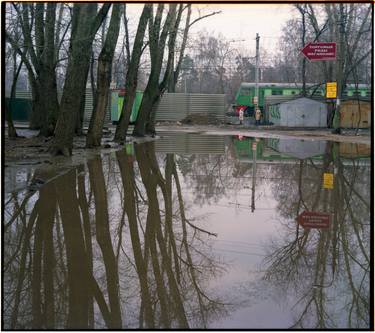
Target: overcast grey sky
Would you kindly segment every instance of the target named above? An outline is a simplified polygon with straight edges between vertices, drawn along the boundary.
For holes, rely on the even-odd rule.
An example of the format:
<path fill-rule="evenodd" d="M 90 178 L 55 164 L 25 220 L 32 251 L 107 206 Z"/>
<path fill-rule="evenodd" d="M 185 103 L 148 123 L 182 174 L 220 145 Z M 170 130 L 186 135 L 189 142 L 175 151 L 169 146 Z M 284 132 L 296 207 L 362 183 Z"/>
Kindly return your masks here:
<path fill-rule="evenodd" d="M 296 12 L 290 4 L 203 4 L 192 6 L 196 8 L 195 17 L 197 17 L 197 10 L 201 10 L 202 14 L 222 10 L 220 14 L 206 18 L 194 25 L 191 32 L 196 33 L 200 30 L 205 29 L 219 33 L 220 32 L 226 39 L 237 40 L 242 40 L 237 45 L 255 50 L 255 36 L 258 31 L 261 38 L 260 42 L 262 47 L 271 51 L 275 51 L 279 37 L 281 36 L 281 30 L 286 21 L 296 15 Z"/>
<path fill-rule="evenodd" d="M 249 53 L 255 52 L 255 36 L 258 31 L 261 38 L 260 43 L 261 48 L 265 48 L 270 53 L 277 50 L 277 45 L 278 39 L 281 35 L 281 30 L 286 21 L 296 15 L 296 12 L 290 4 L 231 4 L 193 4 L 193 20 L 199 16 L 199 11 L 204 15 L 216 11 L 221 11 L 221 13 L 204 19 L 198 22 L 192 27 L 190 36 L 192 37 L 205 28 L 209 32 L 221 33 L 225 39 L 234 40 L 245 40 L 235 43 L 237 47 L 249 49 Z M 143 4 L 127 4 L 129 18 L 131 23 L 136 23 Z"/>

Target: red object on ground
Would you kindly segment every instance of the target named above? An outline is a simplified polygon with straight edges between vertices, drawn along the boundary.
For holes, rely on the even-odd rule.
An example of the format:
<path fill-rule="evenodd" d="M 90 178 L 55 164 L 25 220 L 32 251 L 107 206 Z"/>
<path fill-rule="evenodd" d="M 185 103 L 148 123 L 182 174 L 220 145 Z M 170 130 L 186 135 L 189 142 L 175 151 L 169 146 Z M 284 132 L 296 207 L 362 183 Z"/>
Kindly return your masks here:
<path fill-rule="evenodd" d="M 301 51 L 310 61 L 334 60 L 336 60 L 336 43 L 334 42 L 319 42 L 315 43 L 309 43 L 306 45 L 304 47 Z"/>
<path fill-rule="evenodd" d="M 304 211 L 304 212 L 300 214 L 297 218 L 297 222 L 305 228 L 328 228 L 330 224 L 330 214 L 327 213 L 313 212 Z"/>

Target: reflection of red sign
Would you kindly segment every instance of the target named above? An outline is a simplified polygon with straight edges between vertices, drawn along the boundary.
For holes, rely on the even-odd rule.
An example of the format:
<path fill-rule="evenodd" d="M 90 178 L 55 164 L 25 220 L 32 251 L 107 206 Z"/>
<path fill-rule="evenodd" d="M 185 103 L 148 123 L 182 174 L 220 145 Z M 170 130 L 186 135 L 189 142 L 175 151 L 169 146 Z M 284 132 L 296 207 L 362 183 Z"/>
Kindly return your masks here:
<path fill-rule="evenodd" d="M 331 60 L 336 60 L 336 43 L 334 42 L 325 43 L 323 42 L 318 42 L 316 43 L 309 43 L 306 45 L 304 47 L 301 51 L 308 59 L 312 61 Z"/>
<path fill-rule="evenodd" d="M 330 214 L 317 212 L 310 212 L 304 211 L 304 212 L 300 214 L 297 218 L 297 222 L 301 225 L 306 228 L 328 228 L 330 223 Z"/>

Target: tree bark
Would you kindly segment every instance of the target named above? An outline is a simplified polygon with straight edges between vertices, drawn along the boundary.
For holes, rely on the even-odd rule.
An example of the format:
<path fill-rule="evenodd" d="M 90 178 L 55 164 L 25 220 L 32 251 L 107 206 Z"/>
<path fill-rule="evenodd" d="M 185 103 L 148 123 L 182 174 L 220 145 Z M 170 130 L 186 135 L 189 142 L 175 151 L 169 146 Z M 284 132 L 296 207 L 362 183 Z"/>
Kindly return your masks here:
<path fill-rule="evenodd" d="M 55 69 L 56 65 L 54 60 L 55 58 L 55 32 L 56 10 L 56 3 L 48 3 L 47 8 L 44 32 L 44 49 L 41 56 L 43 64 L 39 77 L 39 83 L 41 87 L 42 108 L 43 119 L 40 132 L 40 135 L 45 136 L 52 136 L 56 124 L 59 108 L 57 93 L 57 86 Z"/>
<path fill-rule="evenodd" d="M 57 122 L 55 132 L 55 137 L 50 148 L 53 155 L 62 154 L 69 157 L 72 153 L 74 132 L 76 118 L 80 108 L 82 96 L 84 93 L 86 85 L 86 77 L 89 69 L 92 43 L 96 32 L 108 11 L 111 4 L 104 4 L 98 14 L 95 16 L 97 5 L 90 3 L 81 4 L 75 3 L 74 6 L 76 9 L 73 15 L 77 15 L 73 19 L 73 23 L 76 22 L 75 30 L 72 26 L 72 37 L 70 47 L 71 51 L 69 57 L 65 83 L 61 103 L 61 110 Z"/>
<path fill-rule="evenodd" d="M 133 132 L 133 136 L 144 136 L 146 133 L 146 127 L 151 115 L 152 107 L 157 101 L 163 91 L 164 91 L 169 80 L 170 70 L 172 63 L 172 46 L 174 49 L 174 44 L 176 36 L 176 4 L 169 5 L 169 10 L 163 27 L 161 29 L 161 23 L 164 6 L 165 5 L 159 4 L 156 12 L 155 19 L 152 15 L 149 20 L 149 31 L 150 41 L 149 45 L 151 61 L 151 72 L 148 83 L 144 92 L 143 99 L 140 108 L 139 113 Z M 166 41 L 169 35 L 169 41 L 168 45 L 169 49 L 169 53 L 166 71 L 162 82 L 159 85 L 159 79 L 161 71 Z"/>
<path fill-rule="evenodd" d="M 126 77 L 125 89 L 126 97 L 123 104 L 121 114 L 118 126 L 117 124 L 114 140 L 118 142 L 124 141 L 126 137 L 130 119 L 132 108 L 136 94 L 137 83 L 138 75 L 138 68 L 142 52 L 143 43 L 145 32 L 150 15 L 151 15 L 152 5 L 146 4 L 143 9 L 139 22 L 131 56 L 131 59 L 128 60 L 129 64 Z"/>
<path fill-rule="evenodd" d="M 52 135 L 56 121 L 59 107 L 57 97 L 56 73 L 55 72 L 56 67 L 55 56 L 56 51 L 55 38 L 56 4 L 52 3 L 45 4 L 39 3 L 34 6 L 33 4 L 22 4 L 22 12 L 17 5 L 14 6 L 19 16 L 24 41 L 25 53 L 29 54 L 30 58 L 24 57 L 23 58 L 28 71 L 32 89 L 33 101 L 32 111 L 30 117 L 30 128 L 35 129 L 41 129 L 40 134 L 47 136 Z M 35 27 L 34 31 L 35 37 L 35 45 L 33 44 L 32 33 L 32 27 L 28 21 L 35 16 Z M 19 46 L 13 40 L 12 46 L 19 54 L 22 53 Z"/>
<path fill-rule="evenodd" d="M 16 60 L 16 52 L 14 52 L 14 63 L 13 72 L 14 70 L 13 76 L 13 80 L 12 84 L 11 89 L 9 104 L 6 108 L 6 112 L 5 112 L 8 128 L 8 137 L 10 138 L 14 138 L 18 137 L 16 130 L 14 126 L 12 115 L 12 108 L 11 103 L 14 98 L 15 100 L 16 94 L 16 86 L 19 74 L 22 67 L 23 62 L 22 58 L 20 63 L 17 69 Z"/>
<path fill-rule="evenodd" d="M 102 132 L 105 116 L 107 104 L 108 104 L 109 90 L 111 79 L 112 62 L 119 33 L 121 15 L 120 4 L 113 4 L 112 15 L 104 46 L 99 56 L 98 62 L 97 83 L 97 94 L 95 106 L 90 122 L 86 143 L 86 147 L 89 148 L 101 145 Z"/>

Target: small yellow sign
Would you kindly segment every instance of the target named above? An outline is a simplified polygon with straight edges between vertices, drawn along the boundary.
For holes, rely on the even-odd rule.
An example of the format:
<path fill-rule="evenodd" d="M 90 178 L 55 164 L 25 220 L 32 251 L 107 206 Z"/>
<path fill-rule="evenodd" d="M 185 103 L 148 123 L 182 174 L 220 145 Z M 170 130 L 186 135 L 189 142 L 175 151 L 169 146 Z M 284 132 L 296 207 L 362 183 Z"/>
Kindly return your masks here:
<path fill-rule="evenodd" d="M 331 173 L 324 173 L 323 178 L 323 188 L 328 189 L 333 189 L 333 174 Z"/>
<path fill-rule="evenodd" d="M 335 82 L 327 82 L 326 85 L 326 98 L 330 98 L 334 99 L 337 98 L 337 83 Z"/>

